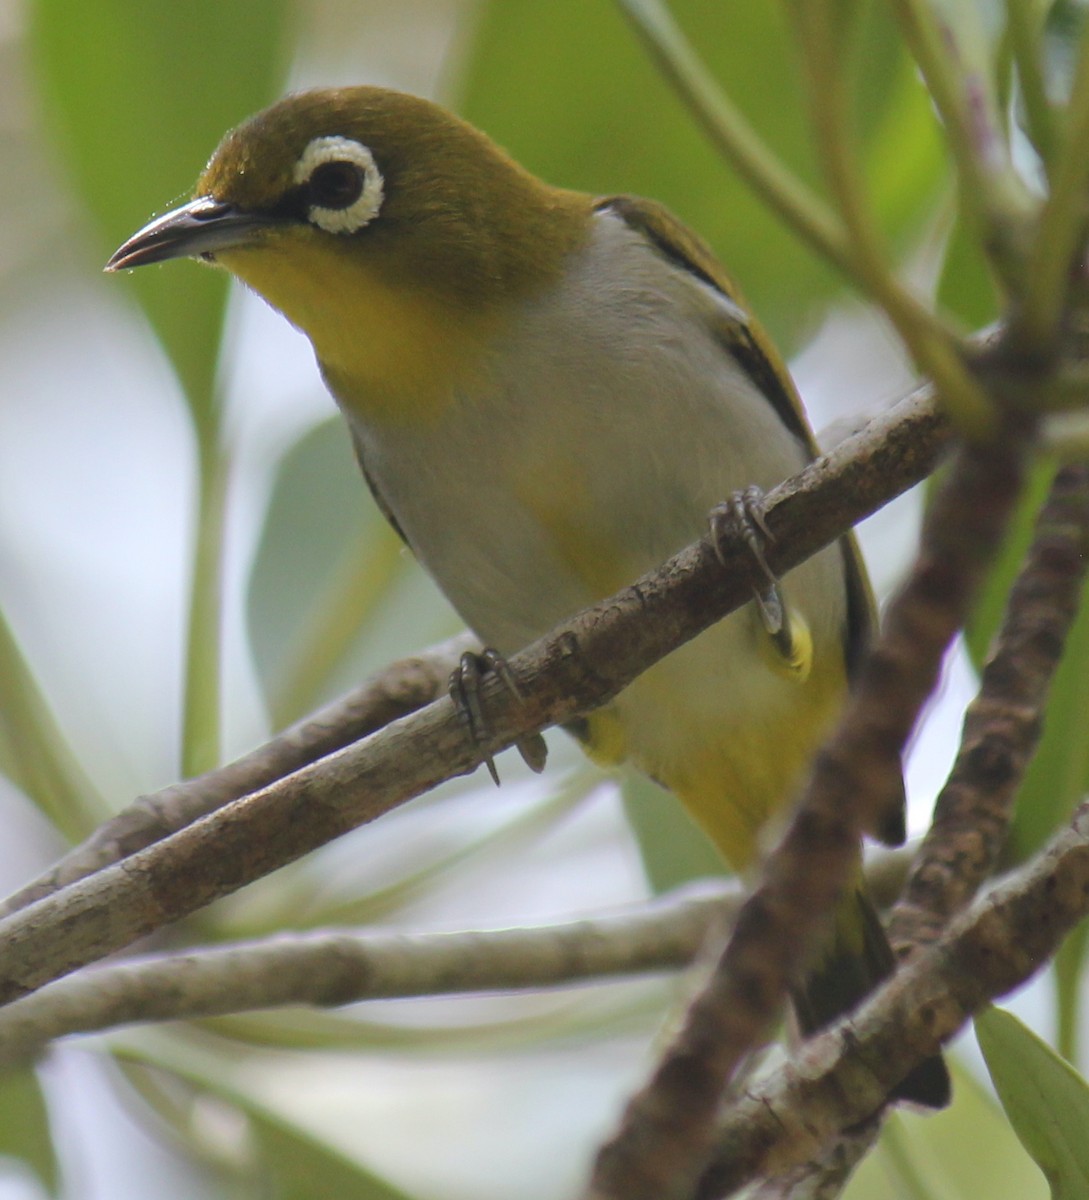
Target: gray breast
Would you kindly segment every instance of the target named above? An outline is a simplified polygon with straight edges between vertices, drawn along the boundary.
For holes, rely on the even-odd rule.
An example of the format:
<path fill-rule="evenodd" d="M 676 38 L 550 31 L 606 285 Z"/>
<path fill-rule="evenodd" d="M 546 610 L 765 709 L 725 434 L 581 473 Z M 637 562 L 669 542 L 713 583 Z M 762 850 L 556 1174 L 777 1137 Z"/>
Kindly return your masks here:
<path fill-rule="evenodd" d="M 603 587 L 584 567 L 573 566 L 569 542 L 583 540 L 590 556 L 616 554 L 633 579 L 703 533 L 710 506 L 752 482 L 767 489 L 800 468 L 806 453 L 713 332 L 724 302 L 714 290 L 666 261 L 616 216 L 599 213 L 589 246 L 574 258 L 561 286 L 525 304 L 495 346 L 485 384 L 472 394 L 455 394 L 440 419 L 427 429 L 371 428 L 357 433 L 369 473 L 408 542 L 472 629 L 505 652 L 515 649 L 599 596 Z M 831 567 L 815 574 L 804 590 L 825 593 Z M 841 623 L 842 612 L 817 615 Z"/>

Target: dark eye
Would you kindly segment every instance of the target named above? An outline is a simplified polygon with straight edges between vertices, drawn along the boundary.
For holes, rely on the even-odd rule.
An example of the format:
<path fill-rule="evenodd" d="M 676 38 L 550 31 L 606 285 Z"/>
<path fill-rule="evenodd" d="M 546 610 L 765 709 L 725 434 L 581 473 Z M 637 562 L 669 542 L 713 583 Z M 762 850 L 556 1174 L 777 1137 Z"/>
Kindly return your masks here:
<path fill-rule="evenodd" d="M 311 204 L 325 209 L 340 210 L 348 208 L 358 200 L 364 190 L 365 176 L 361 166 L 351 161 L 329 161 L 316 165 L 308 180 L 308 197 Z"/>
<path fill-rule="evenodd" d="M 334 235 L 351 235 L 363 228 L 378 215 L 383 201 L 384 189 L 383 177 L 369 148 L 356 140 L 338 135 L 329 135 L 312 139 L 296 162 L 293 173 L 294 183 L 304 191 L 307 220 L 317 228 Z"/>

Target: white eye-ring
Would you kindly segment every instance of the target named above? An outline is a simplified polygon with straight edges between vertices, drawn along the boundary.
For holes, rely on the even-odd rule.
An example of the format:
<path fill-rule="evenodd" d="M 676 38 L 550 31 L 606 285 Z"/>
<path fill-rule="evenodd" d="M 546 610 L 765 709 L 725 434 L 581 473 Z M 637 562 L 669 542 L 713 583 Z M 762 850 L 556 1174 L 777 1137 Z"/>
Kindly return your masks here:
<path fill-rule="evenodd" d="M 368 147 L 357 141 L 340 136 L 326 136 L 313 139 L 295 164 L 294 183 L 307 188 L 308 220 L 327 232 L 337 234 L 351 234 L 368 224 L 378 213 L 383 200 L 383 178 Z"/>

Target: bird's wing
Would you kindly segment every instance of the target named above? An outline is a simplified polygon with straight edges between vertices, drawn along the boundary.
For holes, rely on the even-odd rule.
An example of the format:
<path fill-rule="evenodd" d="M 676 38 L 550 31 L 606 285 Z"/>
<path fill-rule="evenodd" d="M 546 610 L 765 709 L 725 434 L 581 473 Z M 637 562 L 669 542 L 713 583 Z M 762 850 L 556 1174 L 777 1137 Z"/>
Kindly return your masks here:
<path fill-rule="evenodd" d="M 819 451 L 790 375 L 773 344 L 752 316 L 739 290 L 704 241 L 660 203 L 631 196 L 613 196 L 599 200 L 595 206 L 597 211 L 609 210 L 645 237 L 654 248 L 674 265 L 694 276 L 718 292 L 726 302 L 722 310 L 721 327 L 716 331 L 722 344 L 769 400 L 786 426 L 814 458 Z"/>
<path fill-rule="evenodd" d="M 353 423 L 349 422 L 353 445 L 357 461 L 366 484 L 380 512 L 403 542 L 408 546 L 408 540 L 391 508 L 378 487 L 374 477 L 368 466 L 362 442 L 356 431 Z"/>
<path fill-rule="evenodd" d="M 645 237 L 658 253 L 718 292 L 724 300 L 717 336 L 725 352 L 731 355 L 770 402 L 785 425 L 814 459 L 820 452 L 789 372 L 770 339 L 752 316 L 738 289 L 706 243 L 659 202 L 622 195 L 602 198 L 595 203 L 595 210 L 611 212 Z M 844 647 L 848 673 L 854 673 L 875 625 L 875 601 L 854 534 L 848 534 L 839 540 L 844 560 L 848 608 Z M 896 813 L 890 813 L 878 834 L 889 844 L 900 844 L 905 836 L 902 804 Z"/>

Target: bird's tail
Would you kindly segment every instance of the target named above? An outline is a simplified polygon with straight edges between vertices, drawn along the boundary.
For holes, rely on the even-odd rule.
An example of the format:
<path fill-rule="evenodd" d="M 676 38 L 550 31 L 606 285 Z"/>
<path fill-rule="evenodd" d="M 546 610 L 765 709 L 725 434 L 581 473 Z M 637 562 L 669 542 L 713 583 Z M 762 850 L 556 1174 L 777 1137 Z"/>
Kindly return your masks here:
<path fill-rule="evenodd" d="M 838 907 L 830 943 L 804 981 L 793 993 L 793 1003 L 801 1031 L 808 1036 L 846 1014 L 894 972 L 896 960 L 881 923 L 864 891 L 853 887 L 845 895 Z M 909 1101 L 935 1109 L 946 1107 L 950 1100 L 952 1085 L 942 1056 L 935 1056 L 922 1062 L 901 1081 L 890 1095 L 892 1099 Z"/>

